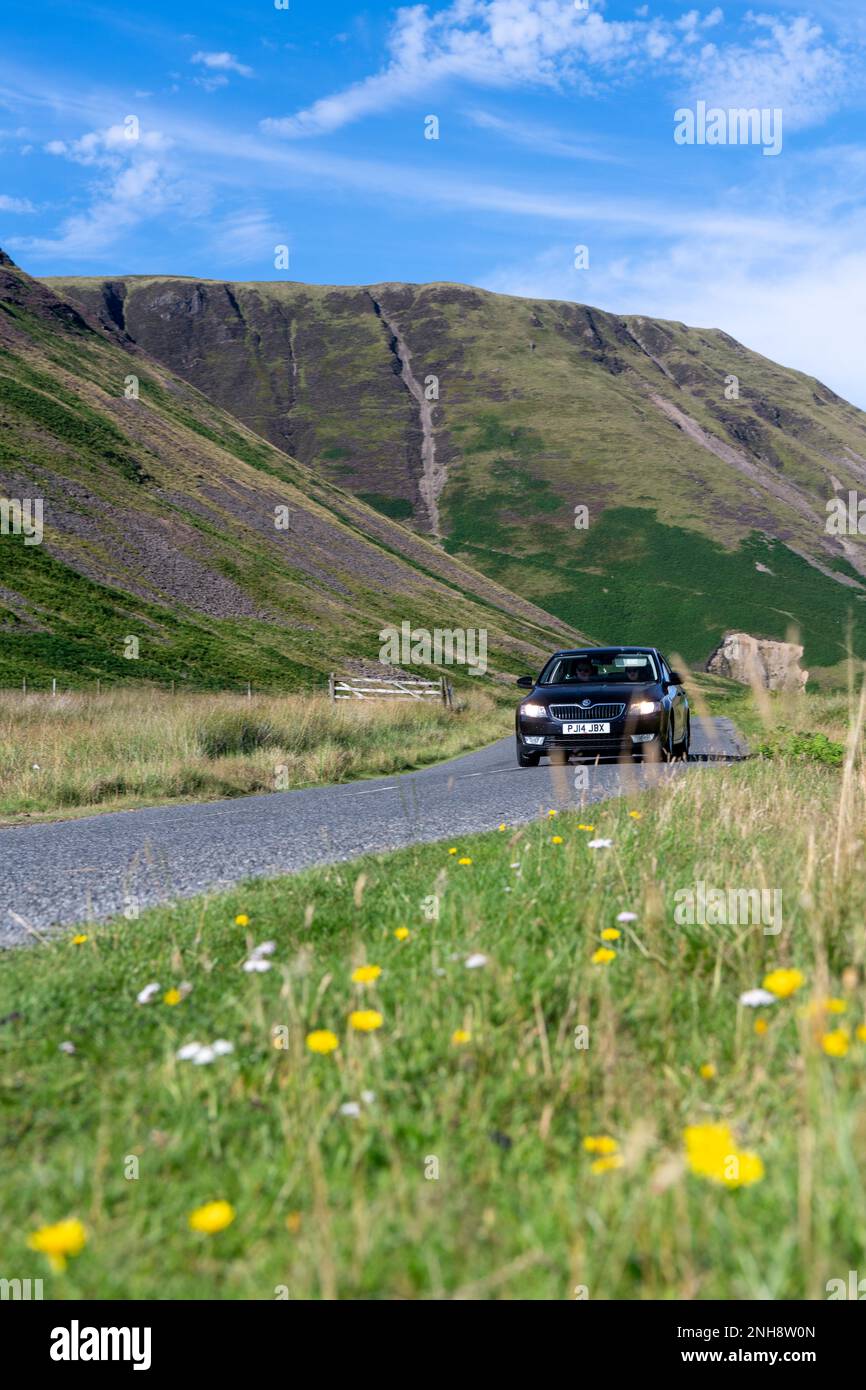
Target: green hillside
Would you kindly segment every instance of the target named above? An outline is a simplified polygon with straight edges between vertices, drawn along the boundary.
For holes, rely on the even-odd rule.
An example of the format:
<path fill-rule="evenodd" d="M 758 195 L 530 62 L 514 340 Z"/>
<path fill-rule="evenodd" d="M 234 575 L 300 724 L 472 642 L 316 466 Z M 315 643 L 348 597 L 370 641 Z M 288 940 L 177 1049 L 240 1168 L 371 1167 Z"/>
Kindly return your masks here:
<path fill-rule="evenodd" d="M 574 637 L 564 626 L 305 468 L 173 375 L 116 332 L 103 327 L 22 272 L 0 252 L 0 499 L 42 499 L 45 538 L 32 546 L 7 526 L 0 538 L 0 683 L 88 683 L 93 680 L 170 679 L 196 686 L 254 685 L 262 690 L 307 686 L 351 658 L 376 658 L 381 628 L 393 624 L 487 629 L 491 670 L 515 672 L 537 664 L 550 648 Z M 138 639 L 138 657 L 128 658 L 130 636 Z"/>
<path fill-rule="evenodd" d="M 808 667 L 834 666 L 843 654 L 850 619 L 858 654 L 866 656 L 858 619 L 866 590 L 866 551 L 860 538 L 834 538 L 825 533 L 826 503 L 836 492 L 866 486 L 866 416 L 813 379 L 770 362 L 717 330 L 611 314 L 579 304 L 511 298 L 457 285 L 324 287 L 285 283 L 232 284 L 160 277 L 50 281 L 276 444 L 383 513 L 440 538 L 447 551 L 600 640 L 652 640 L 702 662 L 726 629 L 744 627 L 756 635 L 784 638 L 793 624 L 802 630 Z M 588 507 L 588 528 L 575 528 L 575 507 Z"/>

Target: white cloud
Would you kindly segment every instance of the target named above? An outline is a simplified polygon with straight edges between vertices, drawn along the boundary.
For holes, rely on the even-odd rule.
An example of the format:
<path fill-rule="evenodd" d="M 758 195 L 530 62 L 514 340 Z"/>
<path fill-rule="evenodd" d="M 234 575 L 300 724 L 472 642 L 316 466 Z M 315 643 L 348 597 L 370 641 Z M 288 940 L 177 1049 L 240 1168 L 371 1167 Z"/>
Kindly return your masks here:
<path fill-rule="evenodd" d="M 28 200 L 0 194 L 0 211 L 9 213 L 24 214 L 28 214 L 35 213 L 36 209 L 32 203 Z"/>
<path fill-rule="evenodd" d="M 253 76 L 253 70 L 250 66 L 243 64 L 232 54 L 226 51 L 216 52 L 197 51 L 190 60 L 193 64 L 201 64 L 209 69 L 221 72 L 232 72 L 244 77 L 249 78 Z"/>
<path fill-rule="evenodd" d="M 435 89 L 453 80 L 505 90 L 521 86 L 572 87 L 585 94 L 616 88 L 649 71 L 682 88 L 730 105 L 784 105 L 789 126 L 819 119 L 839 103 L 848 87 L 842 51 L 824 41 L 819 27 L 804 19 L 787 20 L 747 15 L 746 26 L 751 41 L 722 44 L 706 41 L 724 22 L 718 6 L 703 16 L 693 9 L 673 22 L 641 15 L 629 21 L 609 20 L 597 11 L 580 11 L 560 0 L 455 0 L 448 8 L 431 14 L 425 4 L 398 9 L 387 43 L 387 61 L 380 71 L 291 115 L 263 120 L 262 129 L 291 139 L 326 134 L 365 117 L 384 112 L 409 99 L 432 100 Z"/>

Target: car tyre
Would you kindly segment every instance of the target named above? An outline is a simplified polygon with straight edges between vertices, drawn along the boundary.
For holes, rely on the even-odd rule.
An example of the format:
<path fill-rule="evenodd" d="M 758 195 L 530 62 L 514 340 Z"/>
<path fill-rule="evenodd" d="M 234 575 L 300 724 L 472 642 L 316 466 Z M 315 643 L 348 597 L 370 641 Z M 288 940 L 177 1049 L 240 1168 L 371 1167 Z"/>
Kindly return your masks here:
<path fill-rule="evenodd" d="M 683 739 L 676 747 L 676 756 L 683 761 L 687 762 L 689 757 L 690 743 L 690 716 L 687 715 L 685 730 Z"/>
<path fill-rule="evenodd" d="M 537 752 L 526 752 L 518 742 L 517 749 L 517 758 L 518 764 L 521 768 L 534 767 L 538 766 L 539 760 L 541 755 Z"/>
<path fill-rule="evenodd" d="M 673 721 L 672 716 L 669 719 L 664 742 L 661 749 L 661 753 L 662 761 L 666 763 L 672 763 L 675 759 L 677 755 L 677 750 L 673 740 Z"/>

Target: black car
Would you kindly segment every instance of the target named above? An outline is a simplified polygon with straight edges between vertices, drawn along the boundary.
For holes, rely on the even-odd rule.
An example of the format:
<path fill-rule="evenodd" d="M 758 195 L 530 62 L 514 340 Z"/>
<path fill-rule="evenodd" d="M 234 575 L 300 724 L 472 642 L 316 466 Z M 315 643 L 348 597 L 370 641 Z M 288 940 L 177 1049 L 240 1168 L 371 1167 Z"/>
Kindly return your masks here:
<path fill-rule="evenodd" d="M 682 687 L 683 677 L 671 669 L 658 649 L 649 647 L 615 647 L 558 651 L 550 659 L 538 679 L 528 676 L 519 677 L 517 685 L 532 691 L 520 704 L 516 713 L 517 756 L 520 767 L 536 766 L 543 753 L 555 761 L 565 761 L 570 754 L 592 757 L 645 757 L 667 761 L 688 756 L 690 740 L 690 713 L 688 699 Z"/>

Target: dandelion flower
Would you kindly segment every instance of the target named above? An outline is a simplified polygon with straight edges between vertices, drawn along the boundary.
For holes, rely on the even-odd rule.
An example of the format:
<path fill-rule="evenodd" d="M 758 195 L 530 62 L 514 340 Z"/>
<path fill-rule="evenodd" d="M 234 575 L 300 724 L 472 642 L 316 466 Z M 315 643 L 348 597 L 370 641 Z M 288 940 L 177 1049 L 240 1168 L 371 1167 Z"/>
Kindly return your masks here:
<path fill-rule="evenodd" d="M 235 916 L 235 924 L 240 927 L 247 927 L 250 923 L 250 917 L 245 913 L 241 913 Z"/>
<path fill-rule="evenodd" d="M 591 1173 L 598 1175 L 621 1168 L 624 1160 L 621 1155 L 617 1154 L 598 1158 L 593 1161 L 591 1165 Z"/>
<path fill-rule="evenodd" d="M 601 934 L 601 939 L 605 941 L 615 941 L 621 937 L 621 933 L 619 929 L 610 927 L 602 930 Z"/>
<path fill-rule="evenodd" d="M 205 1204 L 190 1213 L 188 1219 L 189 1226 L 192 1230 L 209 1235 L 215 1234 L 227 1228 L 235 1220 L 235 1211 L 231 1204 L 224 1200 L 217 1200 Z"/>
<path fill-rule="evenodd" d="M 636 810 L 632 810 L 628 813 L 631 818 L 636 819 L 642 818 L 642 813 Z"/>
<path fill-rule="evenodd" d="M 563 843 L 563 836 L 556 835 L 551 837 L 551 843 L 557 845 Z"/>
<path fill-rule="evenodd" d="M 375 982 L 381 974 L 381 967 L 377 965 L 367 964 L 356 968 L 353 972 L 351 978 L 354 983 L 359 984 L 367 984 Z"/>
<path fill-rule="evenodd" d="M 821 1040 L 821 1046 L 827 1056 L 837 1058 L 845 1057 L 849 1049 L 849 1035 L 846 1029 L 837 1029 L 824 1034 Z"/>
<path fill-rule="evenodd" d="M 452 1044 L 456 1046 L 466 1045 L 471 1042 L 471 1033 L 463 1029 L 458 1029 L 453 1032 L 451 1039 Z"/>
<path fill-rule="evenodd" d="M 458 864 L 465 866 L 471 865 L 473 861 L 470 857 L 462 857 L 458 860 Z"/>
<path fill-rule="evenodd" d="M 163 1002 L 169 1006 L 176 1006 L 182 1001 L 183 996 L 179 990 L 173 987 L 166 991 L 163 997 Z"/>
<path fill-rule="evenodd" d="M 548 817 L 551 818 L 555 817 L 557 815 L 557 811 L 554 809 L 549 809 L 548 813 Z"/>
<path fill-rule="evenodd" d="M 506 831 L 507 827 L 506 823 L 504 822 L 499 825 L 498 830 L 502 832 Z"/>
<path fill-rule="evenodd" d="M 595 830 L 595 826 L 591 824 L 585 824 L 579 823 L 577 827 L 579 831 L 580 830 L 587 832 L 592 832 Z"/>
<path fill-rule="evenodd" d="M 410 939 L 410 930 L 404 925 L 397 928 L 394 933 L 395 938 L 399 941 L 404 941 Z"/>
<path fill-rule="evenodd" d="M 763 982 L 763 988 L 780 998 L 790 997 L 805 984 L 805 977 L 799 970 L 780 968 L 768 973 Z"/>
<path fill-rule="evenodd" d="M 586 1152 L 602 1155 L 611 1155 L 617 1152 L 619 1147 L 618 1141 L 608 1135 L 587 1136 L 582 1140 L 583 1147 Z"/>
<path fill-rule="evenodd" d="M 300 1211 L 293 1211 L 286 1216 L 285 1225 L 287 1230 L 292 1234 L 297 1234 L 301 1226 L 302 1217 Z"/>
<path fill-rule="evenodd" d="M 700 1066 L 699 1071 L 700 1076 L 706 1080 L 710 1080 L 714 1079 L 717 1073 L 715 1065 L 711 1063 L 705 1063 Z"/>
<path fill-rule="evenodd" d="M 454 855 L 458 853 L 457 847 L 450 847 L 448 850 L 449 855 Z"/>
<path fill-rule="evenodd" d="M 731 1188 L 749 1185 L 760 1180 L 764 1175 L 764 1166 L 758 1155 L 738 1149 L 728 1125 L 711 1123 L 686 1127 L 683 1133 L 688 1166 L 694 1174 Z"/>
<path fill-rule="evenodd" d="M 326 1055 L 339 1048 L 339 1040 L 331 1030 L 321 1029 L 310 1032 L 306 1038 L 306 1046 L 311 1052 L 321 1055 Z"/>
<path fill-rule="evenodd" d="M 76 1218 L 70 1218 L 51 1225 L 44 1226 L 29 1235 L 27 1241 L 29 1248 L 46 1255 L 51 1267 L 55 1272 L 60 1273 L 66 1269 L 68 1258 L 76 1256 L 82 1252 L 87 1239 L 87 1233 L 81 1221 Z"/>
<path fill-rule="evenodd" d="M 76 934 L 71 940 L 71 945 L 81 945 L 85 943 L 89 940 L 89 936 L 86 934 Z"/>
<path fill-rule="evenodd" d="M 591 958 L 592 963 L 596 965 L 604 965 L 608 964 L 615 959 L 617 954 L 615 950 L 605 947 L 599 947 L 593 954 Z"/>
<path fill-rule="evenodd" d="M 766 1034 L 769 1026 L 766 1020 L 762 1018 L 758 1018 L 755 1022 L 754 1027 L 754 1033 L 758 1036 L 762 1036 Z"/>
<path fill-rule="evenodd" d="M 862 1024 L 855 1029 L 855 1035 L 858 1041 L 862 1042 L 866 1042 L 866 1025 Z"/>
<path fill-rule="evenodd" d="M 372 1010 L 355 1010 L 349 1016 L 349 1023 L 354 1030 L 362 1032 L 370 1032 L 379 1029 L 383 1022 L 383 1016 L 379 1011 Z"/>

